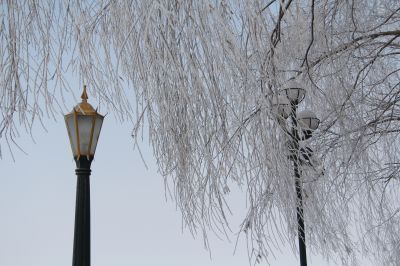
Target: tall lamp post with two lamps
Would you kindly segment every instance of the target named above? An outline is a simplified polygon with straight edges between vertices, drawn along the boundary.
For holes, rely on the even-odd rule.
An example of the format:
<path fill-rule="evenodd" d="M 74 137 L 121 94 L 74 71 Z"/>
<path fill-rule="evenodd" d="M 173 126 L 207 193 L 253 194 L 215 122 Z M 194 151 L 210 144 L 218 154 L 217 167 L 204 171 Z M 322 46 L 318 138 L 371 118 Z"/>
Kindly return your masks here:
<path fill-rule="evenodd" d="M 76 199 L 75 222 L 73 256 L 72 266 L 90 266 L 90 181 L 89 179 L 91 171 L 90 167 L 94 156 L 103 121 L 104 117 L 98 113 L 87 101 L 88 98 L 86 90 L 85 85 L 81 97 L 83 101 L 73 108 L 72 112 L 64 116 L 74 159 L 76 163 L 77 186 Z"/>
<path fill-rule="evenodd" d="M 298 234 L 300 261 L 300 266 L 307 266 L 307 262 L 305 236 L 305 230 L 303 206 L 303 193 L 300 167 L 302 164 L 309 163 L 313 152 L 311 148 L 307 147 L 301 147 L 300 142 L 310 138 L 314 130 L 318 128 L 320 121 L 312 111 L 305 110 L 298 113 L 298 106 L 305 96 L 305 90 L 300 85 L 293 81 L 290 81 L 284 88 L 280 90 L 276 101 L 274 104 L 277 109 L 277 118 L 280 126 L 289 137 L 290 139 L 288 143 L 290 153 L 289 157 L 293 163 L 295 183 L 296 199 L 296 207 Z"/>

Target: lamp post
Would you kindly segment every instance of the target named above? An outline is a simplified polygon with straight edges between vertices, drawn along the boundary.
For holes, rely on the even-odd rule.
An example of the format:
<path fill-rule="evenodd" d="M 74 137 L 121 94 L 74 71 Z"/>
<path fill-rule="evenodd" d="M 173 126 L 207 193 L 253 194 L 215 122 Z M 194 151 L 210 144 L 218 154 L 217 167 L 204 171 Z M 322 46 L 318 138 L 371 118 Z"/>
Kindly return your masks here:
<path fill-rule="evenodd" d="M 81 97 L 83 101 L 73 108 L 72 112 L 64 116 L 71 146 L 76 165 L 77 185 L 75 219 L 74 242 L 72 266 L 90 266 L 90 184 L 89 179 L 91 171 L 90 167 L 94 156 L 104 117 L 98 113 L 87 101 L 88 98 L 86 90 L 85 85 Z"/>
<path fill-rule="evenodd" d="M 307 163 L 312 155 L 312 149 L 308 147 L 304 148 L 300 147 L 300 141 L 306 140 L 312 136 L 312 132 L 318 128 L 320 120 L 315 115 L 312 111 L 304 111 L 297 113 L 298 106 L 305 96 L 305 90 L 301 88 L 298 84 L 292 81 L 287 86 L 280 90 L 277 98 L 274 104 L 276 108 L 277 118 L 280 125 L 290 138 L 288 145 L 290 154 L 289 157 L 293 162 L 296 197 L 297 201 L 296 207 L 298 234 L 300 261 L 300 266 L 307 266 L 306 248 L 305 239 L 305 230 L 303 206 L 302 184 L 300 168 L 301 164 Z"/>

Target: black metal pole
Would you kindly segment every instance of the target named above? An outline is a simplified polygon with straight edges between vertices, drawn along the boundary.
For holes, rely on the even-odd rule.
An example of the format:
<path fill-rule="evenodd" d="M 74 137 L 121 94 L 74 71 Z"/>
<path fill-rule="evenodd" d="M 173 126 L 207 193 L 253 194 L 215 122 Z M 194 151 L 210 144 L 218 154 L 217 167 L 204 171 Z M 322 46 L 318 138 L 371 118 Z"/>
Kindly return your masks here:
<path fill-rule="evenodd" d="M 294 150 L 295 155 L 293 156 L 294 168 L 295 184 L 297 200 L 296 209 L 297 214 L 298 234 L 299 247 L 300 261 L 300 266 L 307 266 L 306 248 L 305 239 L 305 229 L 303 211 L 302 186 L 301 179 L 300 180 L 299 161 L 300 152 L 299 143 L 299 137 L 297 125 L 297 119 L 296 115 L 297 103 L 292 104 L 292 113 L 291 113 L 293 125 L 292 126 L 292 131 L 291 133 L 293 142 Z"/>
<path fill-rule="evenodd" d="M 305 234 L 303 210 L 302 191 L 302 187 L 300 179 L 300 175 L 298 167 L 298 163 L 296 160 L 294 163 L 295 182 L 297 198 L 297 213 L 298 233 L 299 245 L 300 261 L 300 265 L 303 266 L 307 266 L 306 250 L 305 239 Z"/>
<path fill-rule="evenodd" d="M 81 156 L 79 159 L 75 158 L 76 165 L 77 185 L 76 201 L 75 224 L 74 236 L 73 259 L 72 266 L 90 266 L 90 172 L 91 174 L 90 166 L 93 158 L 88 158 L 85 156 Z"/>

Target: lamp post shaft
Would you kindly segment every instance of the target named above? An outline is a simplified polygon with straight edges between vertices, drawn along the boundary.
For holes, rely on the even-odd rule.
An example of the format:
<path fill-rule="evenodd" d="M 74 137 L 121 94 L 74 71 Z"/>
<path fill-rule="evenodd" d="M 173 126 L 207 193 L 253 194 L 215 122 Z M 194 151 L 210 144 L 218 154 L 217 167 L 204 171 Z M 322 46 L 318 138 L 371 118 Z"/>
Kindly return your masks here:
<path fill-rule="evenodd" d="M 296 208 L 298 231 L 299 252 L 300 258 L 300 266 L 307 266 L 306 246 L 305 241 L 305 230 L 304 219 L 303 206 L 302 189 L 302 185 L 300 175 L 299 164 L 300 154 L 299 139 L 297 118 L 296 114 L 297 108 L 297 102 L 292 105 L 292 110 L 291 114 L 292 120 L 292 128 L 291 135 L 293 143 L 295 156 L 293 161 L 294 165 L 294 169 L 295 185 L 297 201 Z"/>
<path fill-rule="evenodd" d="M 92 157 L 88 159 L 86 156 L 81 156 L 79 159 L 75 158 L 77 169 L 76 167 L 77 183 L 76 203 L 75 220 L 74 240 L 73 255 L 73 259 L 72 266 L 90 266 L 90 172 L 91 174 L 90 166 L 92 161 Z"/>
<path fill-rule="evenodd" d="M 295 161 L 294 164 L 295 184 L 296 188 L 297 202 L 297 206 L 296 208 L 297 212 L 298 234 L 299 243 L 300 265 L 303 266 L 307 266 L 306 250 L 305 239 L 305 228 L 304 224 L 303 207 L 302 192 L 302 188 L 298 166 L 298 161 Z"/>

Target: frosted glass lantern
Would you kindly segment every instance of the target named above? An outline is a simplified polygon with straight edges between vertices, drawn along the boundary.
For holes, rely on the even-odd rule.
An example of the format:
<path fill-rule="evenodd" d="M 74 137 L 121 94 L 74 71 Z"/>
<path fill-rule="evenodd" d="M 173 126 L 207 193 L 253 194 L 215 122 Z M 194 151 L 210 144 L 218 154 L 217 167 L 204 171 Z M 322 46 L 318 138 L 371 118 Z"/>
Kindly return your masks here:
<path fill-rule="evenodd" d="M 305 110 L 298 113 L 297 118 L 299 125 L 303 130 L 309 130 L 313 131 L 317 129 L 319 125 L 320 121 L 312 111 L 308 110 Z"/>
<path fill-rule="evenodd" d="M 295 81 L 292 80 L 292 81 L 287 82 L 283 88 L 281 89 L 279 94 L 286 97 L 292 104 L 297 104 L 301 102 L 304 99 L 305 95 L 305 91 L 300 85 L 300 84 Z"/>
<path fill-rule="evenodd" d="M 73 108 L 72 112 L 64 116 L 72 150 L 74 158 L 79 159 L 80 156 L 85 156 L 89 159 L 90 157 L 94 157 L 95 152 L 103 121 L 104 117 L 97 112 L 87 101 L 88 98 L 85 86 L 81 97 L 83 101 Z"/>

